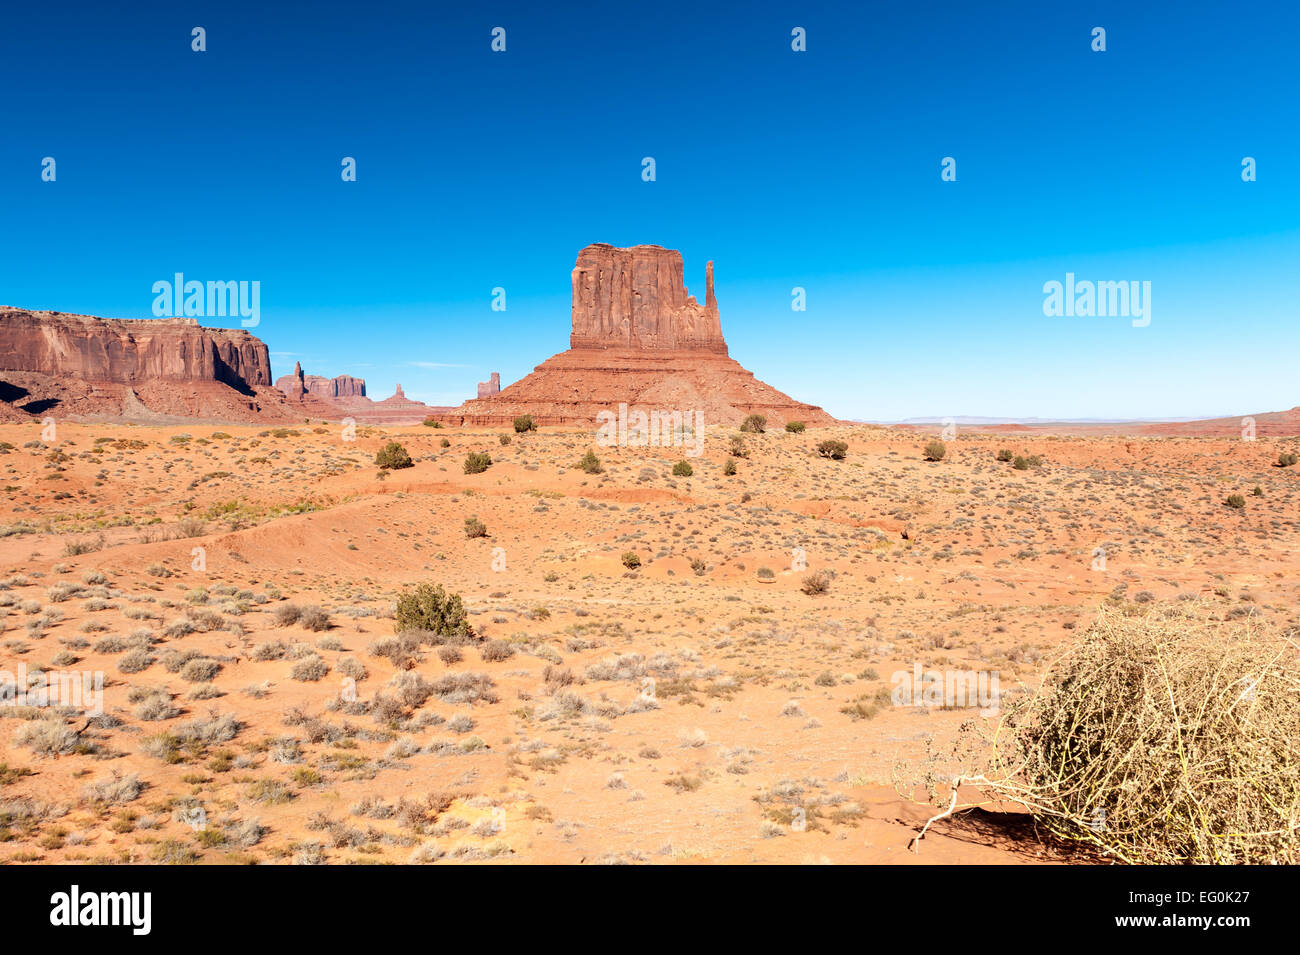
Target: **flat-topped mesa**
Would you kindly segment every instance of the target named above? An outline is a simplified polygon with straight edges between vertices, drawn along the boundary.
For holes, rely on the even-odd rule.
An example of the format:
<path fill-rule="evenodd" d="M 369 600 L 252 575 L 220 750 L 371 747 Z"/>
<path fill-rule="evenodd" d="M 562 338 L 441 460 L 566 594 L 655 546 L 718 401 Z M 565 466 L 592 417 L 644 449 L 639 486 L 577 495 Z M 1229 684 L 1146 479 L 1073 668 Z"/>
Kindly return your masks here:
<path fill-rule="evenodd" d="M 572 327 L 570 343 L 573 349 L 628 349 L 640 351 L 701 351 L 727 355 L 714 291 L 712 262 L 707 263 L 705 305 L 701 305 L 688 292 L 683 280 L 683 262 L 680 252 L 649 244 L 620 248 L 600 242 L 581 249 L 572 273 Z"/>
<path fill-rule="evenodd" d="M 73 314 L 0 307 L 0 371 L 35 373 L 93 382 L 131 384 L 158 381 L 183 382 L 220 382 L 242 390 L 272 385 L 268 347 L 245 330 L 202 327 L 193 319 L 108 319 Z"/>

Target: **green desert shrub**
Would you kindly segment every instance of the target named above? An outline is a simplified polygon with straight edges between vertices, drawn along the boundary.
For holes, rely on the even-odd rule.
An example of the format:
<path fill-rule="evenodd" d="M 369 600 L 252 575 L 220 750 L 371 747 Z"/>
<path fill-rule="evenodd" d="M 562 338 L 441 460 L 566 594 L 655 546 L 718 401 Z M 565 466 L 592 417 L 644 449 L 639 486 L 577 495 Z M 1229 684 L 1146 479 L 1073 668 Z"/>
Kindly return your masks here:
<path fill-rule="evenodd" d="M 819 443 L 816 449 L 818 454 L 823 457 L 834 460 L 843 460 L 847 454 L 848 446 L 846 442 L 835 439 L 826 439 Z"/>
<path fill-rule="evenodd" d="M 1243 509 L 1245 506 L 1245 498 L 1239 494 L 1232 494 L 1227 497 L 1224 502 L 1227 507 L 1234 509 Z"/>
<path fill-rule="evenodd" d="M 598 474 L 604 471 L 599 457 L 590 448 L 579 462 L 579 468 L 586 473 L 591 474 Z"/>
<path fill-rule="evenodd" d="M 791 433 L 800 433 L 804 432 L 806 427 L 803 422 L 795 421 L 790 421 L 785 424 L 785 431 Z"/>
<path fill-rule="evenodd" d="M 395 441 L 390 441 L 376 454 L 375 462 L 378 467 L 385 470 L 393 470 L 413 467 L 413 461 L 402 445 Z"/>
<path fill-rule="evenodd" d="M 750 414 L 745 418 L 740 427 L 740 431 L 748 433 L 764 433 L 767 422 L 766 417 L 760 414 Z"/>
<path fill-rule="evenodd" d="M 1008 449 L 1000 449 L 996 455 L 996 460 L 1000 462 L 1009 462 L 1013 460 L 1013 453 Z"/>
<path fill-rule="evenodd" d="M 487 536 L 487 526 L 474 515 L 465 519 L 464 525 L 465 533 L 467 538 L 479 538 Z"/>
<path fill-rule="evenodd" d="M 689 462 L 683 460 L 676 463 L 673 467 L 672 472 L 674 476 L 683 477 L 688 477 L 693 475 L 693 468 Z"/>
<path fill-rule="evenodd" d="M 513 425 L 515 432 L 520 434 L 537 430 L 537 427 L 531 414 L 527 414 L 514 418 Z"/>
<path fill-rule="evenodd" d="M 630 569 L 635 569 L 641 567 L 641 561 L 638 555 L 632 551 L 627 551 L 622 555 L 621 560 L 624 566 Z"/>
<path fill-rule="evenodd" d="M 468 621 L 468 614 L 459 595 L 447 593 L 441 585 L 423 583 L 399 596 L 395 614 L 395 630 L 399 633 L 407 631 L 425 631 L 439 636 L 459 639 L 474 637 L 474 632 Z"/>
<path fill-rule="evenodd" d="M 1296 453 L 1280 452 L 1278 459 L 1278 466 L 1285 467 L 1294 466 L 1300 458 Z"/>
<path fill-rule="evenodd" d="M 937 462 L 942 460 L 946 454 L 946 446 L 944 442 L 939 440 L 933 440 L 927 444 L 924 450 L 924 459 L 931 462 Z"/>
<path fill-rule="evenodd" d="M 737 465 L 735 459 L 729 456 L 724 462 L 723 471 L 724 475 L 729 476 L 734 476 L 737 472 Z"/>
<path fill-rule="evenodd" d="M 464 463 L 463 468 L 465 474 L 475 474 L 484 472 L 492 463 L 490 456 L 487 452 L 470 452 L 467 456 Z"/>

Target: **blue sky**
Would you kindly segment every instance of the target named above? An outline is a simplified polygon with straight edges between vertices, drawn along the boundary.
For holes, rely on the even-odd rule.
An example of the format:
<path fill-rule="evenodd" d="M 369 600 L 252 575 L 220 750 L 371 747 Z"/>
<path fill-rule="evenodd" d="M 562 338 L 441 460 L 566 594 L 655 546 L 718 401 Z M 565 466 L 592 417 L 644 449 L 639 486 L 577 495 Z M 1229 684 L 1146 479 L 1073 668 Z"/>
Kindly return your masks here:
<path fill-rule="evenodd" d="M 396 384 L 429 403 L 457 404 L 495 369 L 510 383 L 568 344 L 570 271 L 583 245 L 655 243 L 683 251 L 688 287 L 702 299 L 705 261 L 713 258 L 724 332 L 734 357 L 765 381 L 841 416 L 883 421 L 914 416 L 1157 417 L 1255 413 L 1300 405 L 1294 366 L 1300 340 L 1300 73 L 1295 64 L 1300 15 L 1294 3 L 1007 3 L 856 4 L 542 4 L 226 3 L 7 5 L 0 17 L 0 110 L 7 146 L 0 154 L 0 303 L 119 317 L 150 317 L 153 281 L 172 277 L 261 281 L 261 325 L 278 376 L 300 359 L 308 373 L 362 375 L 377 398 Z M 1042 285 L 1069 272 L 1081 279 L 1151 281 L 1151 325 L 1139 329 L 1122 317 L 1044 317 Z M 341 157 L 357 158 L 357 182 L 340 181 Z M 207 52 L 190 51 L 191 27 L 206 27 Z M 490 51 L 492 27 L 506 27 L 507 52 Z M 807 28 L 807 52 L 790 50 L 792 27 Z M 957 182 L 940 181 L 942 157 L 957 159 Z M 792 287 L 807 289 L 807 312 L 791 312 Z M 1106 28 L 1107 52 L 1090 50 L 1092 27 Z M 1256 158 L 1258 181 L 1241 181 L 1242 157 Z M 57 159 L 57 181 L 40 181 L 44 156 Z M 657 181 L 641 181 L 643 156 L 656 158 Z M 506 288 L 507 311 L 491 311 L 491 291 Z"/>

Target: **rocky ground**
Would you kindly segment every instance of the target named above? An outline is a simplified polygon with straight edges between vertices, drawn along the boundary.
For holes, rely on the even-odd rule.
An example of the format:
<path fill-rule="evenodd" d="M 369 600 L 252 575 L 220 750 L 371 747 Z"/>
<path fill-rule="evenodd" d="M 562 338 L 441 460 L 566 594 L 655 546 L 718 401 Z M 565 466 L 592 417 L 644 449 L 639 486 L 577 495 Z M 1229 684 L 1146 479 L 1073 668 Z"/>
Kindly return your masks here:
<path fill-rule="evenodd" d="M 911 863 L 1070 861 L 1036 843 L 1014 815 L 992 813 L 939 824 L 915 855 L 907 840 L 932 811 L 917 785 L 927 752 L 947 746 L 963 721 L 996 719 L 969 707 L 893 706 L 893 674 L 922 669 L 996 672 L 1003 694 L 1030 684 L 1106 602 L 1202 599 L 1223 615 L 1263 615 L 1283 627 L 1300 624 L 1300 468 L 1274 465 L 1298 440 L 961 434 L 938 463 L 922 457 L 930 435 L 865 426 L 743 435 L 743 456 L 729 454 L 733 430 L 710 430 L 699 458 L 672 448 L 596 448 L 601 472 L 578 468 L 592 433 L 415 427 L 360 430 L 350 442 L 339 425 L 150 427 L 0 423 L 0 671 L 103 674 L 102 713 L 0 700 L 0 860 L 12 862 L 888 862 Z M 394 599 L 424 581 L 462 595 L 480 638 L 464 646 L 405 645 L 394 639 Z M 391 439 L 405 446 L 415 466 L 381 473 L 373 457 Z M 843 461 L 814 453 L 826 438 L 847 442 Z M 463 473 L 470 451 L 491 454 L 486 472 Z M 1001 449 L 1043 461 L 1022 470 L 996 456 Z"/>

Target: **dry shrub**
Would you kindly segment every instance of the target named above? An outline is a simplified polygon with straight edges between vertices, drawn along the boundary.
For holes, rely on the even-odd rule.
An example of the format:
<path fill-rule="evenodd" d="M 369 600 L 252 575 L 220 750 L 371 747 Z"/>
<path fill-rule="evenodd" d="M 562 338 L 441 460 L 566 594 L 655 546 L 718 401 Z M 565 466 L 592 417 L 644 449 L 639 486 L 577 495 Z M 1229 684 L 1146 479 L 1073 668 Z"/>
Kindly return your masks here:
<path fill-rule="evenodd" d="M 317 605 L 312 605 L 301 609 L 298 622 L 306 629 L 313 632 L 322 632 L 330 629 L 332 625 L 329 613 Z"/>
<path fill-rule="evenodd" d="M 401 702 L 408 707 L 417 708 L 423 705 L 434 692 L 433 685 L 424 679 L 420 674 L 409 671 L 403 671 L 394 675 L 389 682 L 388 686 L 394 689 Z"/>
<path fill-rule="evenodd" d="M 110 777 L 102 779 L 85 787 L 83 793 L 85 800 L 101 808 L 128 803 L 139 797 L 145 786 L 134 772 L 124 776 L 115 771 Z"/>
<path fill-rule="evenodd" d="M 1300 854 L 1300 645 L 1254 619 L 1230 622 L 1210 619 L 1208 607 L 1192 603 L 1126 609 L 1104 608 L 1090 630 L 1048 671 L 1038 692 L 1026 694 L 1007 708 L 986 775 L 960 779 L 1027 808 L 1051 833 L 1124 862 L 1139 864 L 1297 863 Z"/>
<path fill-rule="evenodd" d="M 312 655 L 301 660 L 291 668 L 291 678 L 300 682 L 315 682 L 324 678 L 329 672 L 329 665 L 318 656 Z"/>
<path fill-rule="evenodd" d="M 374 656 L 386 658 L 396 667 L 403 669 L 413 666 L 420 658 L 420 641 L 414 633 L 406 633 L 395 637 L 385 638 L 371 643 L 368 650 Z"/>
<path fill-rule="evenodd" d="M 273 619 L 276 626 L 281 627 L 291 626 L 299 621 L 302 615 L 302 608 L 292 603 L 286 603 L 275 608 L 273 612 Z"/>
<path fill-rule="evenodd" d="M 432 694 L 445 702 L 457 704 L 481 701 L 492 703 L 498 700 L 493 680 L 486 674 L 474 672 L 448 672 L 431 684 Z"/>
<path fill-rule="evenodd" d="M 185 663 L 179 672 L 181 677 L 189 682 L 209 682 L 222 670 L 222 664 L 218 661 L 206 658 L 194 658 Z"/>
<path fill-rule="evenodd" d="M 515 647 L 506 640 L 494 640 L 483 644 L 480 650 L 481 659 L 485 662 L 500 662 L 510 658 L 515 652 Z"/>
<path fill-rule="evenodd" d="M 77 539 L 68 541 L 65 545 L 63 551 L 63 557 L 79 556 L 101 550 L 105 544 L 105 536 L 101 534 L 94 538 Z"/>
<path fill-rule="evenodd" d="M 79 740 L 78 733 L 56 718 L 45 718 L 33 720 L 20 725 L 14 735 L 15 745 L 29 747 L 35 754 L 53 756 L 72 752 Z"/>
<path fill-rule="evenodd" d="M 805 577 L 802 582 L 801 587 L 802 592 L 811 596 L 826 594 L 830 590 L 831 578 L 826 571 L 819 571 Z"/>

